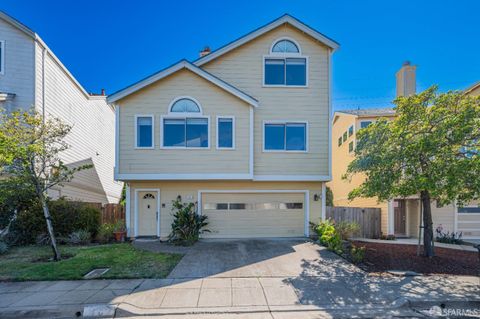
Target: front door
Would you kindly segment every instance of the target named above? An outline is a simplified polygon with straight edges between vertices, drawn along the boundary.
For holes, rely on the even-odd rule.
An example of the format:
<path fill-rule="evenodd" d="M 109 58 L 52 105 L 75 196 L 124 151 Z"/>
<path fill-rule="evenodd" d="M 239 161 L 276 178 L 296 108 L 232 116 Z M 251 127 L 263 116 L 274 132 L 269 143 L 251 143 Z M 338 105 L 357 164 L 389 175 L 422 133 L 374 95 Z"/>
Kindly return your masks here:
<path fill-rule="evenodd" d="M 406 234 L 406 215 L 405 200 L 395 200 L 394 203 L 394 232 L 396 236 L 400 235 L 401 236 L 405 236 Z"/>
<path fill-rule="evenodd" d="M 138 221 L 139 225 L 138 230 L 138 236 L 157 236 L 158 209 L 157 206 L 158 198 L 157 200 L 158 193 L 154 191 L 143 191 L 138 193 L 139 206 L 138 217 Z"/>

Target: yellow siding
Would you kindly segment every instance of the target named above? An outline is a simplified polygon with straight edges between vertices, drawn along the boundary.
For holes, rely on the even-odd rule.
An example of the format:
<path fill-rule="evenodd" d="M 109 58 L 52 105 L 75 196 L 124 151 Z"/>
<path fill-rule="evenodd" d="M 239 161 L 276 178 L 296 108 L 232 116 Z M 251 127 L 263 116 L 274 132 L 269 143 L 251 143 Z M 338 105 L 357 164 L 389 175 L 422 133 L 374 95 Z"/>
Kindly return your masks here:
<path fill-rule="evenodd" d="M 255 123 L 254 127 L 255 143 L 254 159 L 255 167 L 255 174 L 262 175 L 305 175 L 309 174 L 322 175 L 329 175 L 328 168 L 328 162 L 329 80 L 328 48 L 289 25 L 283 25 L 247 43 L 216 59 L 209 62 L 201 67 L 258 99 L 261 106 L 255 110 Z M 298 42 L 301 48 L 302 54 L 309 57 L 308 76 L 309 88 L 263 87 L 263 56 L 268 55 L 272 42 L 281 37 L 289 37 Z M 266 153 L 262 151 L 263 141 L 263 123 L 266 120 L 308 121 L 309 131 L 309 153 Z"/>
<path fill-rule="evenodd" d="M 182 70 L 120 101 L 119 173 L 141 173 L 145 174 L 152 173 L 184 174 L 189 173 L 249 173 L 249 106 L 244 102 L 193 73 L 187 70 Z M 210 123 L 209 149 L 160 149 L 160 131 L 161 115 L 167 115 L 170 102 L 180 96 L 190 96 L 197 100 L 203 109 L 203 114 L 210 117 Z M 142 150 L 134 148 L 135 131 L 134 114 L 154 114 L 154 139 L 155 149 Z M 216 150 L 216 116 L 235 116 L 235 150 Z"/>
<path fill-rule="evenodd" d="M 321 201 L 314 201 L 314 194 L 321 194 L 322 183 L 318 182 L 262 182 L 240 181 L 153 181 L 136 181 L 130 183 L 130 208 L 131 216 L 130 229 L 134 230 L 135 194 L 135 189 L 156 188 L 160 189 L 161 197 L 160 220 L 160 237 L 164 238 L 167 237 L 171 230 L 172 216 L 172 202 L 178 195 L 182 196 L 183 202 L 194 202 L 198 201 L 198 191 L 201 190 L 297 190 L 310 190 L 310 210 L 309 221 L 318 223 L 321 216 Z M 284 220 L 276 218 L 271 218 L 269 227 L 287 227 L 288 220 Z M 142 218 L 140 211 L 139 219 Z"/>

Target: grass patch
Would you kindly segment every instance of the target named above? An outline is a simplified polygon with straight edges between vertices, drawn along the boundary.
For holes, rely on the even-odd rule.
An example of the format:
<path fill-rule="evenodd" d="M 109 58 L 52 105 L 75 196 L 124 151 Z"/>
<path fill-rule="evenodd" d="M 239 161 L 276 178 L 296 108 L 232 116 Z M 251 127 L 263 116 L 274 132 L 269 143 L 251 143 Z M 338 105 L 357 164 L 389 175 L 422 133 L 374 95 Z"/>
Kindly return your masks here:
<path fill-rule="evenodd" d="M 180 260 L 182 256 L 175 254 L 155 253 L 137 249 L 130 244 L 117 244 L 93 246 L 60 246 L 61 254 L 70 257 L 57 262 L 47 261 L 52 255 L 51 247 L 42 246 L 13 247 L 6 255 L 0 256 L 0 280 L 22 281 L 29 280 L 71 280 L 82 279 L 85 274 L 95 268 L 111 268 L 108 272 L 100 277 L 100 279 L 141 278 L 165 278 Z"/>

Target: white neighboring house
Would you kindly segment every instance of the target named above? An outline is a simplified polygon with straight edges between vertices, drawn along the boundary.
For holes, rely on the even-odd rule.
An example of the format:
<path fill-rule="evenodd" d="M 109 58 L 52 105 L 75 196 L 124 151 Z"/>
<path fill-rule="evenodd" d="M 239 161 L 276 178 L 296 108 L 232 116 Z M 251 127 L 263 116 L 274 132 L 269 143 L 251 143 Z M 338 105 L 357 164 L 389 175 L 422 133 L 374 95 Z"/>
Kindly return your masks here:
<path fill-rule="evenodd" d="M 9 112 L 20 109 L 27 110 L 33 107 L 45 116 L 54 116 L 73 126 L 71 133 L 67 137 L 67 142 L 72 146 L 62 154 L 63 161 L 68 165 L 74 166 L 88 163 L 93 164 L 93 168 L 77 173 L 72 181 L 63 187 L 52 190 L 50 196 L 54 198 L 64 196 L 72 200 L 88 202 L 115 203 L 119 201 L 123 184 L 114 180 L 113 170 L 115 153 L 114 148 L 115 110 L 106 103 L 106 95 L 89 95 L 85 90 L 37 34 L 13 18 L 0 11 L 0 107 Z"/>

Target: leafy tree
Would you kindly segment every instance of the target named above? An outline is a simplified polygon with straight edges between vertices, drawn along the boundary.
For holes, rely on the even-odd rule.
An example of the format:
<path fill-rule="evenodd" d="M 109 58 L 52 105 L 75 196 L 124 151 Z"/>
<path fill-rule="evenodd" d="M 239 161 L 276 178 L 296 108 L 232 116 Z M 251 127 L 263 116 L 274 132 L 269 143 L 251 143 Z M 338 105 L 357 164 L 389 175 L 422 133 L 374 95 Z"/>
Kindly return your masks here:
<path fill-rule="evenodd" d="M 326 206 L 334 207 L 333 202 L 334 199 L 333 192 L 330 187 L 327 186 L 326 189 Z"/>
<path fill-rule="evenodd" d="M 434 255 L 433 246 L 433 232 L 431 202 L 435 199 L 440 206 L 456 202 L 459 206 L 479 198 L 480 190 L 480 157 L 478 151 L 480 147 L 480 97 L 467 96 L 460 92 L 438 93 L 437 87 L 434 86 L 419 94 L 406 97 L 400 97 L 395 100 L 396 117 L 392 120 L 381 119 L 358 132 L 358 141 L 355 153 L 356 157 L 350 164 L 344 177 L 348 180 L 353 174 L 362 173 L 366 176 L 365 182 L 348 194 L 350 199 L 357 197 L 377 197 L 381 201 L 390 200 L 397 197 L 419 196 L 423 209 L 424 241 L 424 255 L 430 257 Z"/>
<path fill-rule="evenodd" d="M 47 191 L 56 185 L 60 186 L 72 179 L 75 172 L 92 167 L 89 164 L 69 169 L 60 158 L 60 154 L 70 148 L 64 139 L 71 130 L 71 126 L 67 125 L 57 118 L 45 118 L 40 114 L 33 110 L 29 112 L 14 112 L 10 114 L 1 113 L 0 124 L 0 174 L 4 175 L 9 180 L 24 189 L 32 189 L 41 204 L 54 255 L 54 260 L 59 260 L 61 256 L 57 247 L 47 200 Z"/>

